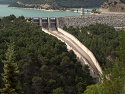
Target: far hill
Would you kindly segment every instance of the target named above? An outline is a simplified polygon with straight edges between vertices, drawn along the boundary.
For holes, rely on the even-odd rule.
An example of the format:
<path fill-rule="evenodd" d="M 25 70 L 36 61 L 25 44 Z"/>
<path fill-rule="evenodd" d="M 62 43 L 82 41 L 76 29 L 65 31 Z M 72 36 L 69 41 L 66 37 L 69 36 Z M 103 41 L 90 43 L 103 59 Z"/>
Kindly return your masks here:
<path fill-rule="evenodd" d="M 125 0 L 106 0 L 106 3 L 105 1 L 101 7 L 101 9 L 105 9 L 112 12 L 125 12 Z"/>
<path fill-rule="evenodd" d="M 21 6 L 22 4 L 23 8 L 25 5 L 25 7 L 28 6 L 32 7 L 30 6 L 40 7 L 41 8 L 43 6 L 49 8 L 57 8 L 55 9 L 62 8 L 74 8 L 89 7 L 100 7 L 100 5 L 102 5 L 104 1 L 105 0 L 19 0 L 18 3 L 19 4 L 14 4 L 11 6 L 16 6 L 14 5 L 18 6 L 16 5 Z"/>
<path fill-rule="evenodd" d="M 15 2 L 19 0 L 0 0 L 0 4 L 10 4 Z"/>

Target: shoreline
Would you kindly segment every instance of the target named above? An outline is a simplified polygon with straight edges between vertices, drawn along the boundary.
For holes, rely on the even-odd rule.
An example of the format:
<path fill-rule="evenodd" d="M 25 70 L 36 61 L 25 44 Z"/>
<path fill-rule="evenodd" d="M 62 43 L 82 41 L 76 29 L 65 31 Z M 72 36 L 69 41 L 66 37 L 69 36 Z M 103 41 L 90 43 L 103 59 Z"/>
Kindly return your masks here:
<path fill-rule="evenodd" d="M 28 8 L 16 7 L 9 7 L 12 8 L 24 9 L 29 10 L 39 10 L 51 12 L 71 12 L 80 13 L 81 12 L 81 8 L 70 8 L 65 10 L 61 10 L 55 9 L 57 10 L 51 9 L 45 9 L 33 8 Z M 83 8 L 86 10 L 92 10 L 94 8 Z M 78 11 L 77 12 L 77 10 L 78 10 Z"/>
<path fill-rule="evenodd" d="M 125 12 L 112 12 L 106 9 L 99 8 L 101 9 L 98 10 L 102 13 L 99 14 L 110 14 L 108 15 L 113 14 L 125 14 Z"/>
<path fill-rule="evenodd" d="M 9 7 L 12 8 L 18 9 L 31 10 L 39 10 L 49 12 L 74 12 L 76 11 L 67 10 L 63 11 L 65 10 L 56 10 L 50 9 L 48 10 L 44 9 L 32 8 L 28 8 L 14 7 Z M 94 13 L 88 12 L 88 13 L 90 16 L 95 15 L 97 16 L 102 15 L 111 15 L 115 14 L 116 15 L 121 14 L 125 14 L 124 12 L 113 12 L 107 11 L 103 10 L 105 11 L 101 10 L 100 12 L 102 12 L 100 14 L 96 13 Z M 76 12 L 79 13 L 81 12 Z"/>
<path fill-rule="evenodd" d="M 27 8 L 15 7 L 9 7 L 12 8 L 19 9 L 32 10 L 40 10 L 50 12 L 73 12 L 75 11 L 67 10 L 60 10 L 48 9 L 50 10 L 44 9 L 32 8 Z"/>
<path fill-rule="evenodd" d="M 90 11 L 89 15 L 96 15 L 97 16 L 102 15 L 120 15 L 125 14 L 125 12 L 113 12 L 106 10 L 108 9 L 103 9 L 99 8 L 99 12 L 101 13 L 91 13 Z"/>
<path fill-rule="evenodd" d="M 110 14 L 108 15 L 113 14 L 117 14 L 115 15 L 120 14 L 125 14 L 124 12 L 103 12 L 100 14 Z"/>
<path fill-rule="evenodd" d="M 50 9 L 48 10 L 44 9 L 32 8 L 28 8 L 14 7 L 8 7 L 10 8 L 20 9 L 29 10 L 39 10 L 49 12 L 68 12 L 77 13 L 75 12 L 80 13 L 80 8 L 73 8 L 65 10 L 56 10 Z M 84 14 L 93 15 L 111 15 L 115 14 L 116 15 L 121 14 L 125 14 L 125 12 L 111 12 L 105 9 L 103 9 L 99 8 L 100 14 L 96 13 L 87 12 L 89 13 L 84 12 L 86 13 Z M 1 5 L 7 5 L 8 6 L 8 4 L 0 4 Z M 74 10 L 76 10 L 79 9 L 79 11 L 78 12 Z M 85 10 L 87 9 L 86 7 Z M 89 9 L 89 8 L 88 7 L 88 9 Z"/>

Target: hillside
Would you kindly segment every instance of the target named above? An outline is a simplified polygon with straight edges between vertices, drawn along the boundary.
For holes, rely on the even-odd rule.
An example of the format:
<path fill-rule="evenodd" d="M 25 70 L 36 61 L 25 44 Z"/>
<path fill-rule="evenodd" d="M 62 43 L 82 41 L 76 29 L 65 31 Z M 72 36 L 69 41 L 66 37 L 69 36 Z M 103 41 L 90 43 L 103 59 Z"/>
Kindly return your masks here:
<path fill-rule="evenodd" d="M 58 40 L 58 39 L 47 34 L 41 31 L 41 29 L 39 26 L 32 24 L 26 22 L 23 17 L 15 18 L 15 16 L 11 15 L 11 16 L 0 19 L 0 48 L 0 74 L 3 73 L 3 62 L 1 61 L 5 60 L 5 55 L 7 48 L 7 42 L 13 41 L 15 46 L 14 45 L 15 51 L 14 60 L 18 65 L 19 71 L 20 71 L 19 75 L 19 79 L 20 85 L 21 86 L 24 93 L 22 94 L 81 94 L 85 90 L 87 85 L 93 84 L 93 78 L 90 76 L 88 66 L 81 66 L 80 62 L 78 62 L 76 57 L 73 52 L 74 51 L 67 51 L 66 45 L 62 42 Z M 5 86 L 4 85 L 1 75 L 0 76 L 0 89 Z M 57 90 L 60 90 L 64 93 L 61 93 Z M 5 93 L 8 94 L 13 94 L 11 93 Z M 54 92 L 59 92 L 57 93 L 52 93 Z M 12 93 L 15 94 L 17 93 Z"/>
<path fill-rule="evenodd" d="M 125 31 L 121 30 L 117 32 L 114 28 L 104 25 L 99 24 L 87 26 L 82 28 L 64 27 L 66 31 L 72 34 L 76 37 L 90 49 L 96 56 L 98 60 L 102 66 L 104 70 L 104 74 L 101 79 L 100 83 L 94 84 L 94 79 L 90 76 L 88 66 L 81 66 L 79 62 L 73 52 L 74 51 L 67 51 L 66 46 L 63 42 L 59 41 L 58 39 L 47 34 L 41 31 L 41 28 L 37 25 L 31 23 L 27 23 L 23 16 L 17 18 L 13 15 L 0 19 L 0 56 L 0 74 L 3 74 L 3 67 L 5 68 L 4 62 L 7 61 L 5 57 L 6 52 L 8 47 L 7 48 L 8 43 L 14 42 L 14 54 L 13 61 L 18 65 L 19 73 L 19 77 L 16 84 L 20 87 L 22 87 L 23 94 L 84 94 L 99 94 L 125 94 L 125 57 Z M 1 87 L 3 90 L 6 85 L 2 79 L 2 75 L 0 75 L 0 94 L 1 94 Z M 11 93 L 3 93 L 6 94 L 13 94 Z M 9 73 L 8 70 L 4 70 Z M 17 94 L 22 94 L 21 92 Z M 14 68 L 12 67 L 7 69 Z M 8 79 L 11 80 L 13 79 Z M 17 93 L 12 93 L 15 94 Z"/>
<path fill-rule="evenodd" d="M 119 46 L 119 43 L 117 39 L 118 39 L 118 32 L 116 32 L 114 28 L 104 25 L 98 24 L 94 25 L 92 25 L 84 27 L 81 28 L 81 32 L 80 33 L 80 29 L 71 27 L 67 28 L 68 27 L 64 27 L 64 31 L 65 30 L 70 33 L 76 37 L 88 48 L 92 51 L 100 64 L 101 65 L 105 65 L 108 60 L 114 61 L 112 60 L 114 60 L 116 56 L 115 55 L 116 51 L 115 53 L 116 48 Z"/>
<path fill-rule="evenodd" d="M 102 10 L 103 9 L 107 9 L 108 11 L 115 12 L 125 12 L 125 0 L 107 0 L 107 1 L 102 4 L 104 5 L 101 5 Z"/>
<path fill-rule="evenodd" d="M 80 7 L 78 8 L 85 7 L 99 7 L 102 3 L 103 5 L 104 0 L 86 0 L 88 1 L 84 0 L 19 0 L 18 3 L 19 4 L 15 4 L 12 6 L 16 5 L 21 7 L 20 5 L 22 5 L 22 7 L 26 7 L 28 6 L 33 7 L 33 6 L 36 7 L 42 8 L 43 6 L 48 5 L 47 9 L 48 8 L 57 8 L 55 9 L 60 8 L 76 8 Z"/>
<path fill-rule="evenodd" d="M 125 31 L 122 30 L 117 32 L 114 28 L 105 25 L 97 24 L 96 25 L 92 25 L 80 28 L 76 27 L 78 28 L 68 27 L 69 28 L 65 27 L 63 28 L 68 32 L 72 34 L 76 37 L 88 48 L 93 52 L 103 69 L 103 74 L 100 80 L 103 80 L 98 83 L 93 85 L 87 86 L 87 88 L 85 92 L 82 94 L 125 94 L 125 57 Z"/>
<path fill-rule="evenodd" d="M 10 4 L 15 2 L 19 0 L 0 0 L 0 4 Z"/>

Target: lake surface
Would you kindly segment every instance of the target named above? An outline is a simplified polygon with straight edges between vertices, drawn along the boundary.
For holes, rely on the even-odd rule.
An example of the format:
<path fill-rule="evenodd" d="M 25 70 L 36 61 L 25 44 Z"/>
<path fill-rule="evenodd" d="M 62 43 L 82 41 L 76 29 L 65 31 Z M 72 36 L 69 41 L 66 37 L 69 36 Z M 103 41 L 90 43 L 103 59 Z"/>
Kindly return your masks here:
<path fill-rule="evenodd" d="M 73 12 L 66 12 L 60 11 L 56 12 L 48 11 L 39 10 L 29 9 L 13 8 L 8 7 L 8 5 L 0 5 L 0 17 L 12 15 L 10 14 L 13 14 L 18 17 L 18 16 L 33 17 L 57 17 L 72 16 L 79 16 L 80 14 L 81 13 Z M 85 9 L 88 10 L 92 10 L 90 9 Z M 89 14 L 84 14 L 87 15 Z"/>

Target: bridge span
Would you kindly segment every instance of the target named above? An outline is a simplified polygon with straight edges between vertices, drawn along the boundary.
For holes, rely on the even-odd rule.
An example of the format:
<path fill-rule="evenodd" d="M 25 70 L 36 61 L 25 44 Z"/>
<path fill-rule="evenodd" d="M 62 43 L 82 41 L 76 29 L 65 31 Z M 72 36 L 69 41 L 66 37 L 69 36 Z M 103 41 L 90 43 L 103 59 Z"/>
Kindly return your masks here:
<path fill-rule="evenodd" d="M 92 75 L 94 78 L 98 78 L 102 73 L 102 70 L 100 66 L 93 53 L 86 47 L 76 38 L 72 35 L 65 31 L 59 27 L 59 18 L 54 18 L 54 17 L 52 18 L 41 18 L 33 19 L 33 22 L 41 26 L 42 27 L 42 31 L 51 35 L 58 38 L 60 40 L 64 42 L 65 42 L 65 45 L 66 43 L 68 49 L 70 50 L 72 49 L 78 58 L 82 65 L 88 64 L 87 65 L 89 66 L 90 70 L 91 77 Z"/>

